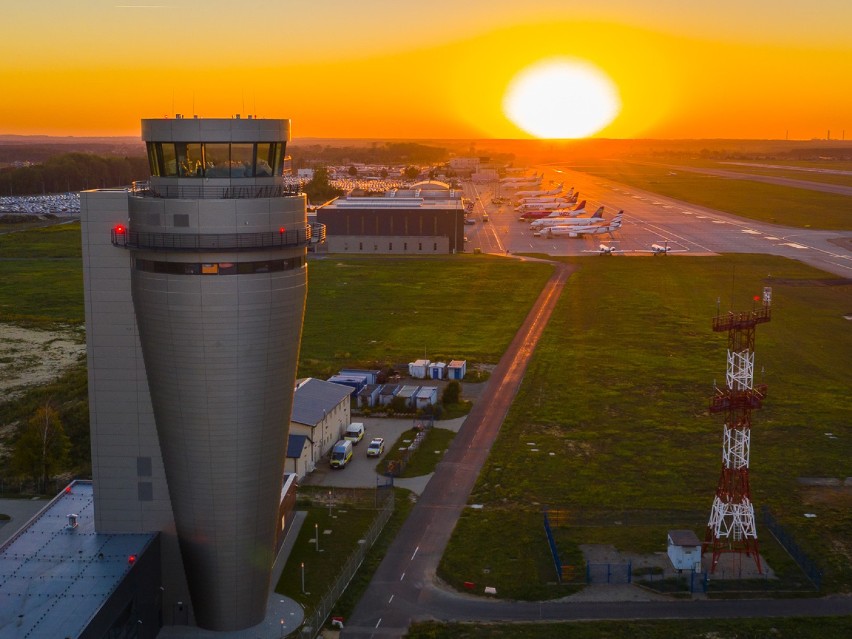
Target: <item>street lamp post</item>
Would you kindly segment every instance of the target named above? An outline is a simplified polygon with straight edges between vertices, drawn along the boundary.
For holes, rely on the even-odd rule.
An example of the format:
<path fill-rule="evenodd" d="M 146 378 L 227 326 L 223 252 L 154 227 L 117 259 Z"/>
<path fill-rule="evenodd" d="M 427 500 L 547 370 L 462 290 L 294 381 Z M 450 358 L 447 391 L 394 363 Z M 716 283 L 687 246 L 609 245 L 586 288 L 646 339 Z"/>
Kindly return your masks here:
<path fill-rule="evenodd" d="M 301 588 L 302 594 L 306 594 L 305 587 L 305 566 L 304 562 L 301 562 Z"/>
<path fill-rule="evenodd" d="M 316 551 L 319 552 L 319 541 L 318 524 L 315 523 L 315 539 Z"/>

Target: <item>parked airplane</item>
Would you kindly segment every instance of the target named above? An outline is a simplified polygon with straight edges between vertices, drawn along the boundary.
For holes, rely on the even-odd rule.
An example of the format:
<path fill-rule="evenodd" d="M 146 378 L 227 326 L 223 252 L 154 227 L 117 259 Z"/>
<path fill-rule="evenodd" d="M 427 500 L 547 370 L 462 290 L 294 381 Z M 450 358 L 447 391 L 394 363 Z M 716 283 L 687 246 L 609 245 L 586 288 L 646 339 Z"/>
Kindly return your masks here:
<path fill-rule="evenodd" d="M 543 175 L 536 175 L 532 176 L 510 177 L 500 179 L 500 184 L 504 186 L 509 186 L 521 184 L 529 182 L 538 182 L 540 183 L 543 178 Z"/>
<path fill-rule="evenodd" d="M 548 198 L 544 199 L 532 198 L 530 200 L 526 200 L 517 205 L 514 210 L 520 212 L 532 210 L 541 210 L 548 209 L 553 210 L 562 208 L 565 209 L 576 203 L 576 199 L 570 198 Z"/>
<path fill-rule="evenodd" d="M 553 226 L 549 227 L 544 231 L 547 237 L 562 236 L 566 236 L 572 238 L 580 237 L 582 235 L 590 235 L 608 233 L 612 235 L 613 231 L 617 230 L 622 226 L 623 211 L 619 211 L 609 222 L 594 222 L 581 225 Z"/>
<path fill-rule="evenodd" d="M 579 195 L 579 191 L 569 196 L 551 196 L 529 197 L 519 200 L 515 210 L 520 210 L 524 208 L 537 207 L 546 207 L 552 205 L 577 203 Z"/>
<path fill-rule="evenodd" d="M 665 255 L 672 252 L 687 252 L 687 249 L 672 249 L 668 244 L 667 239 L 663 245 L 659 244 L 652 244 L 650 250 L 642 251 L 638 252 L 649 252 L 655 255 L 661 254 Z"/>
<path fill-rule="evenodd" d="M 625 251 L 617 250 L 615 246 L 601 243 L 597 250 L 584 250 L 583 253 L 596 253 L 600 255 L 611 255 L 615 253 L 621 253 Z"/>
<path fill-rule="evenodd" d="M 554 189 L 548 190 L 529 190 L 519 191 L 515 193 L 515 196 L 521 198 L 528 198 L 542 196 L 547 196 L 551 195 L 555 196 L 560 194 L 564 183 L 559 183 Z M 573 186 L 568 193 L 564 196 L 570 198 L 573 194 Z"/>
<path fill-rule="evenodd" d="M 570 211 L 570 215 L 555 215 L 534 220 L 529 226 L 534 229 L 540 229 L 546 227 L 563 225 L 564 226 L 584 225 L 590 223 L 603 221 L 603 212 L 605 207 L 601 206 L 589 217 L 574 217 L 575 211 Z M 583 212 L 581 209 L 575 212 L 577 213 Z"/>
<path fill-rule="evenodd" d="M 543 218 L 556 217 L 562 216 L 569 217 L 574 217 L 579 215 L 585 211 L 586 200 L 584 200 L 572 208 L 558 206 L 554 207 L 545 205 L 542 207 L 524 211 L 520 219 L 526 221 L 535 220 Z"/>

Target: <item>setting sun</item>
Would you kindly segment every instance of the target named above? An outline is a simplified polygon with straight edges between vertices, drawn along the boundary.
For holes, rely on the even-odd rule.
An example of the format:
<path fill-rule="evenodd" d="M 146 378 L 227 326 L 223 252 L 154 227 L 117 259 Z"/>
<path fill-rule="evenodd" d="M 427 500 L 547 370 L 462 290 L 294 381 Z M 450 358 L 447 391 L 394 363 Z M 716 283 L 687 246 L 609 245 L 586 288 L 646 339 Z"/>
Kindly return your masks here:
<path fill-rule="evenodd" d="M 579 138 L 592 135 L 605 127 L 618 115 L 621 104 L 617 88 L 607 75 L 589 62 L 564 58 L 558 58 L 541 61 L 523 70 L 510 82 L 503 100 L 504 111 L 508 118 L 523 130 L 539 138 Z"/>

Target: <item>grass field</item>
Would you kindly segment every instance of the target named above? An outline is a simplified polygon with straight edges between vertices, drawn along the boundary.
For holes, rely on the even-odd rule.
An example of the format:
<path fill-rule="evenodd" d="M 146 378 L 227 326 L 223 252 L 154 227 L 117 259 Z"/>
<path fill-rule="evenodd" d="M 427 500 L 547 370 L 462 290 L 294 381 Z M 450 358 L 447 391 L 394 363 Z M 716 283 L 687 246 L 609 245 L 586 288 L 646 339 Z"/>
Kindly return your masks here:
<path fill-rule="evenodd" d="M 852 590 L 852 573 L 849 569 L 852 492 L 847 488 L 805 487 L 798 478 L 825 477 L 841 481 L 848 476 L 852 439 L 849 360 L 852 353 L 852 334 L 844 316 L 852 307 L 852 288 L 831 285 L 825 274 L 792 261 L 765 256 L 723 256 L 716 258 L 688 258 L 677 261 L 580 259 L 581 269 L 572 276 L 529 366 L 523 384 L 469 500 L 485 508 L 467 511 L 459 522 L 438 574 L 457 587 L 487 570 L 493 586 L 510 598 L 560 597 L 561 590 L 547 585 L 553 578 L 539 512 L 544 505 L 576 511 L 709 511 L 721 467 L 721 418 L 707 412 L 714 381 L 724 384 L 727 335 L 713 333 L 711 323 L 718 296 L 723 298 L 722 308 L 748 309 L 765 284 L 773 287 L 773 320 L 757 329 L 756 380 L 770 385 L 765 407 L 754 415 L 750 477 L 753 498 L 758 507 L 768 505 L 825 572 L 824 585 L 829 590 Z M 645 552 L 650 546 L 664 551 L 666 539 L 623 536 L 619 550 Z M 514 557 L 505 557 L 506 535 L 530 544 Z M 691 526 L 702 538 L 706 517 L 700 517 Z M 596 543 L 597 535 L 590 535 L 574 543 Z M 477 552 L 470 552 L 469 540 L 477 539 Z"/>
<path fill-rule="evenodd" d="M 455 435 L 455 431 L 434 427 L 429 430 L 420 446 L 412 455 L 404 471 L 400 476 L 404 478 L 421 476 L 433 472 Z M 395 442 L 385 442 L 387 452 L 382 460 L 377 465 L 376 471 L 380 474 L 385 473 L 389 462 L 400 460 L 405 456 L 402 448 L 407 447 L 414 439 L 418 431 L 412 428 L 403 432 Z"/>
<path fill-rule="evenodd" d="M 683 171 L 674 171 L 668 166 L 620 162 L 573 165 L 573 169 L 606 178 L 644 190 L 759 221 L 801 228 L 808 227 L 835 230 L 846 230 L 852 228 L 852 197 L 744 180 L 737 180 Z"/>
<path fill-rule="evenodd" d="M 310 612 L 319 602 L 350 556 L 358 548 L 358 540 L 368 529 L 377 515 L 377 510 L 340 505 L 330 510 L 324 506 L 306 506 L 300 503 L 297 509 L 306 511 L 307 515 L 275 590 L 296 600 Z M 344 593 L 336 604 L 332 614 L 348 617 L 368 584 L 384 553 L 413 506 L 409 491 L 397 488 L 394 492 L 396 501 L 394 511 Z M 301 565 L 304 561 L 305 568 L 305 593 L 301 587 Z M 319 553 L 313 540 L 317 529 L 320 533 Z M 329 535 L 323 534 L 325 530 L 332 530 Z M 312 490 L 301 487 L 300 492 Z"/>
<path fill-rule="evenodd" d="M 676 620 L 642 621 L 629 620 L 598 622 L 504 624 L 467 624 L 463 623 L 447 624 L 424 622 L 413 624 L 406 635 L 406 639 L 550 639 L 554 637 L 569 637 L 577 639 L 739 639 L 771 637 L 775 639 L 819 639 L 847 637 L 852 633 L 852 620 L 848 617 L 817 618 L 710 620 Z"/>
<path fill-rule="evenodd" d="M 333 256 L 309 263 L 309 291 L 301 350 L 300 375 L 326 377 L 344 366 L 402 365 L 424 356 L 435 361 L 468 360 L 470 369 L 472 363 L 496 363 L 553 269 L 549 264 L 529 262 L 520 263 L 497 258 L 459 255 L 445 258 L 340 258 Z"/>
<path fill-rule="evenodd" d="M 83 294 L 80 223 L 52 226 L 35 230 L 0 235 L 0 285 L 0 322 L 10 322 L 28 327 L 51 328 L 59 324 L 83 324 Z"/>
<path fill-rule="evenodd" d="M 729 161 L 696 161 L 671 162 L 670 164 L 677 165 L 677 164 L 699 168 L 707 168 L 759 175 L 788 178 L 825 184 L 831 184 L 852 187 L 852 174 L 848 175 L 812 171 L 796 170 L 798 168 L 823 168 L 829 170 L 837 170 L 850 171 L 851 169 L 834 166 L 817 167 L 778 162 L 770 160 L 763 162 Z M 786 166 L 791 168 L 773 168 Z M 769 169 L 767 165 L 774 167 Z"/>

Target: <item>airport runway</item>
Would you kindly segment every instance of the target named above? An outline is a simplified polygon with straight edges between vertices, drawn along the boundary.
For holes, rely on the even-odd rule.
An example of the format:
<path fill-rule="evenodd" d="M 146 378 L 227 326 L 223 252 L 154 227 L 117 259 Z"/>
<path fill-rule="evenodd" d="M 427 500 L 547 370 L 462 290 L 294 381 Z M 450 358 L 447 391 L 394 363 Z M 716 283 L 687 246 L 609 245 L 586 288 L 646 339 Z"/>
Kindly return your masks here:
<path fill-rule="evenodd" d="M 484 253 L 542 253 L 554 256 L 579 255 L 596 251 L 600 244 L 614 244 L 622 253 L 607 258 L 654 256 L 649 251 L 652 244 L 669 244 L 673 253 L 656 259 L 675 259 L 681 255 L 711 255 L 723 253 L 764 253 L 796 259 L 839 277 L 852 277 L 852 231 L 832 231 L 794 228 L 747 220 L 730 214 L 686 203 L 556 165 L 533 168 L 545 174 L 542 189 L 563 181 L 566 189 L 573 186 L 588 203 L 586 209 L 591 212 L 600 205 L 605 205 L 605 220 L 623 208 L 625 214 L 623 227 L 610 238 L 608 234 L 576 238 L 560 237 L 534 237 L 528 224 L 518 220 L 519 215 L 511 204 L 496 205 L 491 202 L 494 196 L 512 197 L 512 191 L 498 188 L 496 184 L 480 185 L 466 183 L 469 198 L 475 199 L 474 225 L 465 227 L 468 251 L 478 248 Z M 483 223 L 482 215 L 486 212 L 491 220 Z"/>

